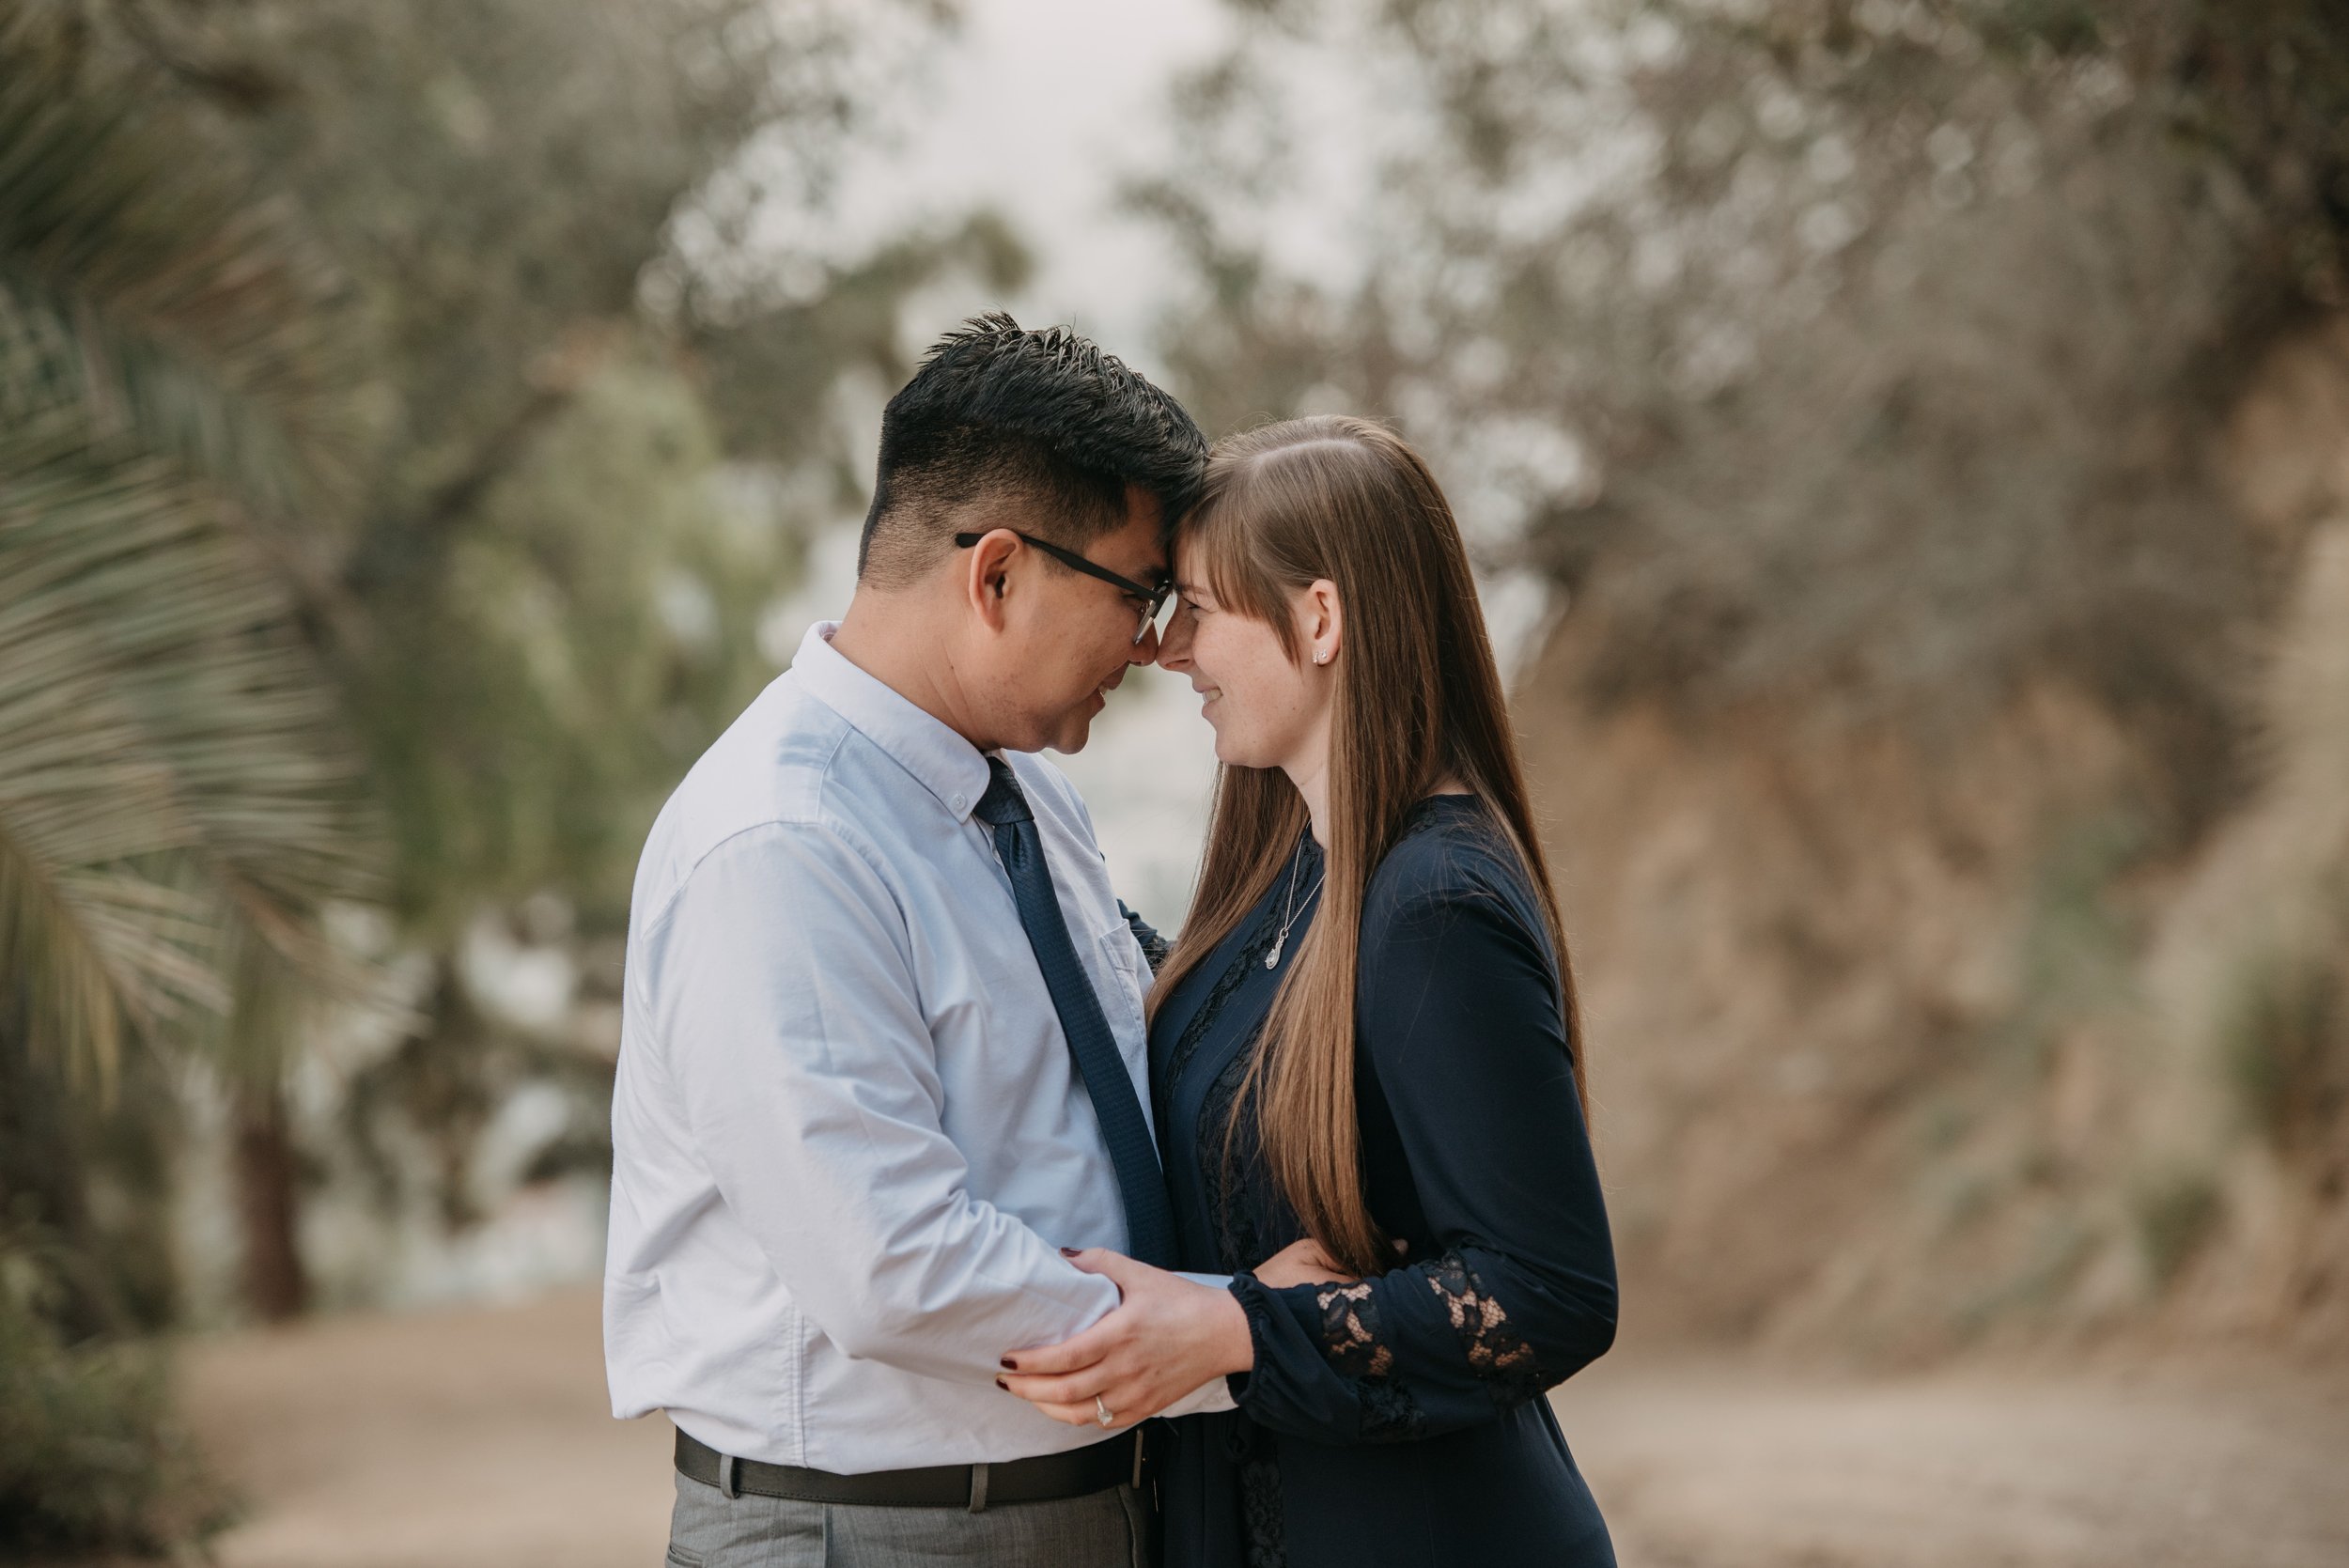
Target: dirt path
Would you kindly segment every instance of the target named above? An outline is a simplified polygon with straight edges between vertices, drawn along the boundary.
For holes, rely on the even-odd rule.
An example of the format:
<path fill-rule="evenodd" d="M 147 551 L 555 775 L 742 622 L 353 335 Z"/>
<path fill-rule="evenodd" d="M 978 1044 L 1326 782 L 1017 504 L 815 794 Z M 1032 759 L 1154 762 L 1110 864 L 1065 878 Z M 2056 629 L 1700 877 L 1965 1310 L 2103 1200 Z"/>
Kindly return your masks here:
<path fill-rule="evenodd" d="M 217 1543 L 223 1568 L 656 1568 L 666 1543 L 670 1429 L 657 1418 L 625 1424 L 611 1420 L 604 1391 L 598 1298 L 579 1292 L 521 1306 L 388 1317 L 331 1319 L 295 1328 L 237 1335 L 194 1345 L 185 1356 L 186 1408 L 214 1459 L 249 1502 L 249 1519 Z"/>
<path fill-rule="evenodd" d="M 2349 1563 L 2349 1381 L 2265 1375 L 2190 1380 L 1962 1374 L 1843 1383 L 1626 1359 L 1576 1380 L 1560 1403 L 1563 1422 L 1614 1529 L 1625 1568 L 2342 1568 Z M 621 1425 L 605 1414 L 595 1297 L 576 1293 L 521 1307 L 393 1318 L 355 1318 L 199 1343 L 185 1358 L 190 1410 L 212 1452 L 253 1504 L 247 1521 L 219 1543 L 223 1568 L 655 1568 L 666 1531 L 668 1430 L 657 1420 Z"/>
<path fill-rule="evenodd" d="M 2349 1382 L 2263 1374 L 2147 1378 L 1960 1374 L 1843 1383 L 1628 1361 L 1599 1367 L 1561 1392 L 1561 1419 L 1614 1529 L 1625 1568 L 2349 1568 Z"/>

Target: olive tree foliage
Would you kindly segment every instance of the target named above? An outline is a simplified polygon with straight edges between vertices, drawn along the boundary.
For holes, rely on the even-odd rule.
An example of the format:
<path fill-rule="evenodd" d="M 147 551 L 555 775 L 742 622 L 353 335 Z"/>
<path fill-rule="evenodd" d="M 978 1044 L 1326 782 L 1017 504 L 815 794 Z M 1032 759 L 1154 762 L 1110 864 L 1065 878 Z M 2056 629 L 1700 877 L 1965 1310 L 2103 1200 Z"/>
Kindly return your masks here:
<path fill-rule="evenodd" d="M 525 899 L 575 910 L 583 938 L 617 926 L 633 851 L 663 789 L 772 671 L 752 636 L 763 605 L 790 583 L 800 527 L 850 504 L 864 458 L 845 450 L 834 405 L 844 381 L 900 374 L 899 302 L 943 267 L 1009 281 L 1023 262 L 1001 226 L 982 219 L 842 258 L 808 235 L 866 112 L 952 16 L 927 0 L 853 7 L 823 0 L 17 0 L 0 8 L 0 1326 L 22 1362 L 0 1428 L 1 1546 L 161 1546 L 200 1522 L 163 1496 L 179 1484 L 154 1384 L 126 1377 L 113 1343 L 179 1310 L 168 1235 L 185 1063 L 226 1085 L 248 1309 L 272 1316 L 303 1305 L 302 1202 L 349 1142 L 410 1174 L 421 1139 L 450 1218 L 463 1220 L 472 1140 L 506 1090 L 535 1075 L 571 1091 L 580 1139 L 600 1122 L 609 1060 L 483 1018 L 456 977 L 456 935 L 477 912 Z M 394 974 L 411 1005 L 348 1096 L 347 1129 L 295 1110 L 285 1086 Z"/>
<path fill-rule="evenodd" d="M 447 934 L 486 897 L 512 899 L 550 886 L 614 906 L 655 797 L 767 675 L 748 626 L 790 567 L 791 529 L 721 470 L 744 461 L 830 469 L 828 397 L 844 372 L 895 357 L 894 302 L 930 269 L 970 258 L 1003 264 L 992 232 L 916 237 L 870 263 L 830 261 L 785 300 L 764 290 L 764 269 L 734 241 L 755 216 L 813 209 L 860 128 L 860 113 L 938 20 L 926 7 L 704 0 L 315 5 L 252 0 L 191 29 L 181 53 L 233 60 L 273 89 L 258 111 L 219 110 L 230 132 L 299 200 L 353 281 L 380 353 L 362 394 L 373 423 L 353 538 L 318 586 L 371 748 L 397 842 L 397 905 L 411 926 Z M 801 346 L 799 358 L 775 366 L 778 334 Z"/>
<path fill-rule="evenodd" d="M 969 263 L 998 278 L 1021 260 L 997 225 L 902 237 L 868 258 L 802 258 L 783 289 L 773 256 L 744 246 L 751 230 L 789 256 L 872 107 L 952 13 L 930 0 L 853 7 L 828 0 L 430 0 L 391 8 L 341 0 L 24 0 L 91 94 L 159 101 L 178 117 L 186 147 L 254 172 L 302 222 L 341 282 L 340 307 L 364 347 L 340 391 L 355 425 L 340 509 L 273 540 L 319 644 L 347 683 L 396 842 L 394 901 L 409 927 L 445 934 L 485 897 L 514 897 L 595 871 L 610 901 L 615 855 L 643 826 L 644 800 L 763 676 L 745 622 L 789 568 L 791 520 L 720 472 L 747 462 L 840 478 L 827 403 L 843 374 L 897 369 L 896 301 L 940 268 Z M 568 442 L 593 454 L 596 481 L 551 466 Z M 823 485 L 766 487 L 819 510 L 835 499 Z"/>
<path fill-rule="evenodd" d="M 692 759 L 775 671 L 754 637 L 761 612 L 790 582 L 805 536 L 856 502 L 870 455 L 848 450 L 836 407 L 846 384 L 902 377 L 900 303 L 942 269 L 967 267 L 1003 284 L 1025 263 L 992 222 L 895 237 L 861 257 L 832 255 L 813 236 L 845 155 L 950 15 L 928 4 L 848 5 L 827 0 L 433 0 L 407 7 L 253 1 L 190 26 L 181 56 L 233 60 L 268 89 L 258 109 L 218 104 L 215 117 L 299 201 L 351 279 L 379 353 L 360 395 L 371 426 L 350 542 L 318 578 L 315 600 L 392 826 L 397 925 L 436 955 L 420 999 L 429 1021 L 351 1082 L 346 1128 L 387 1200 L 414 1202 L 413 1147 L 430 1150 L 428 1200 L 454 1225 L 481 1212 L 469 1174 L 476 1138 L 520 1082 L 553 1082 L 571 1109 L 540 1165 L 601 1159 L 610 1061 L 571 1033 L 516 1028 L 478 1005 L 458 959 L 466 930 L 488 910 L 555 909 L 528 935 L 573 947 L 595 1001 L 616 996 L 605 951 L 624 922 L 632 862 L 660 800 Z"/>
<path fill-rule="evenodd" d="M 515 1081 L 550 1075 L 572 1092 L 581 1139 L 600 1120 L 609 1060 L 480 1017 L 453 959 L 468 924 L 527 900 L 572 911 L 580 942 L 617 929 L 634 853 L 661 794 L 774 670 L 753 635 L 763 607 L 790 584 L 803 531 L 852 504 L 869 457 L 847 450 L 836 409 L 844 384 L 902 375 L 899 303 L 945 267 L 1008 283 L 1025 262 L 1001 226 L 983 217 L 844 257 L 819 243 L 822 207 L 868 116 L 953 18 L 932 0 L 851 6 L 829 0 L 18 0 L 8 24 L 44 77 L 10 99 L 11 112 L 138 123 L 143 142 L 117 163 L 148 182 L 140 201 L 178 222 L 210 199 L 217 231 L 180 238 L 200 293 L 139 282 L 140 246 L 155 247 L 120 174 L 96 179 L 40 145 L 0 165 L 17 194 L 92 213 L 93 238 L 5 274 L 11 301 L 61 325 L 29 336 L 42 396 L 87 382 L 86 404 L 151 449 L 141 482 L 208 486 L 204 547 L 241 562 L 247 598 L 222 611 L 307 675 L 306 707 L 263 691 L 248 722 L 324 737 L 330 760 L 279 786 L 339 790 L 366 873 L 304 907 L 379 905 L 388 920 L 344 922 L 333 952 L 396 956 L 416 1015 L 355 1087 L 351 1131 L 391 1169 L 419 1139 L 439 1151 L 444 1210 L 461 1220 L 471 1138 Z M 152 685 L 159 722 L 194 722 L 184 693 L 204 673 L 158 654 L 169 593 L 211 585 L 108 491 L 84 508 L 120 567 L 77 612 L 83 637 L 149 638 L 89 677 L 111 706 L 49 701 L 54 721 L 91 728 Z M 299 1186 L 319 1169 L 277 1087 L 292 1057 L 257 1052 L 236 1137 L 251 1255 L 277 1261 L 249 1286 L 263 1312 L 300 1305 Z M 157 879 L 137 913 L 151 970 L 219 1011 L 241 978 L 180 956 L 213 939 L 179 884 Z M 43 825 L 89 835 L 90 749 L 75 741 L 0 765 L 58 770 Z M 318 817 L 257 805 L 233 818 L 240 832 L 291 841 Z M 276 753 L 212 747 L 208 764 L 260 769 Z M 117 277 L 118 312 L 86 306 Z M 288 852 L 269 863 L 281 879 L 308 863 Z"/>
<path fill-rule="evenodd" d="M 2317 4 L 2082 6 L 2061 0 L 1708 0 L 1641 5 L 1553 0 L 1238 5 L 1238 41 L 1181 90 L 1184 161 L 1134 185 L 1190 256 L 1197 289 L 1166 340 L 1187 385 L 1217 424 L 1340 401 L 1392 417 L 1431 450 L 1486 552 L 1539 563 L 1606 630 L 1591 694 L 1657 697 L 1688 711 L 1766 693 L 1824 716 L 1896 719 L 1949 737 L 2043 673 L 2077 681 L 2139 728 L 2190 818 L 2226 784 L 2240 711 L 2237 627 L 2267 607 L 2277 565 L 2217 499 L 2203 438 L 2237 371 L 2279 320 L 2341 296 L 2349 174 L 2349 20 Z M 1277 214 L 1312 194 L 1314 140 L 1333 133 L 1314 82 L 1340 82 L 1370 175 L 1348 256 L 1313 270 L 1286 257 Z"/>

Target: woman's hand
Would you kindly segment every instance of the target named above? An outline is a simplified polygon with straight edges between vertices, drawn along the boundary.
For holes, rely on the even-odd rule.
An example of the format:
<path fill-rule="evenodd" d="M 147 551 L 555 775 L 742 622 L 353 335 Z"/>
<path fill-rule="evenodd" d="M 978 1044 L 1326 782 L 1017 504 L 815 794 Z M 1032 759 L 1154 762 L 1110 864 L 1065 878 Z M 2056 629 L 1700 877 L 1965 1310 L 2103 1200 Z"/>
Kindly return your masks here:
<path fill-rule="evenodd" d="M 1340 1267 L 1310 1235 L 1287 1246 L 1251 1271 L 1259 1282 L 1273 1289 L 1304 1284 L 1359 1282 L 1359 1277 Z"/>
<path fill-rule="evenodd" d="M 1002 1358 L 1006 1373 L 998 1382 L 1060 1421 L 1087 1426 L 1103 1425 L 1096 1400 L 1112 1414 L 1106 1429 L 1121 1431 L 1159 1412 L 1218 1376 L 1252 1368 L 1253 1352 L 1245 1312 L 1229 1292 L 1206 1286 L 1108 1250 L 1095 1249 L 1070 1255 L 1075 1267 L 1111 1279 L 1121 1289 L 1122 1303 L 1087 1330 L 1055 1345 L 1017 1350 Z"/>

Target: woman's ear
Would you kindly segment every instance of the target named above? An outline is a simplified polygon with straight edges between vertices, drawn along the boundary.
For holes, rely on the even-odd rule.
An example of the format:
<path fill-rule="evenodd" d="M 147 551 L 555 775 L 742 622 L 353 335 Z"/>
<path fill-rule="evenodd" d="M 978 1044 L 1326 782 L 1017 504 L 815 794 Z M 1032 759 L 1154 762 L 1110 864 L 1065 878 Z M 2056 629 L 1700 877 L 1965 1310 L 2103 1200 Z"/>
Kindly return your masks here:
<path fill-rule="evenodd" d="M 1298 606 L 1300 630 L 1311 663 L 1327 666 L 1336 659 L 1343 644 L 1343 609 L 1334 582 L 1318 578 L 1301 592 Z"/>

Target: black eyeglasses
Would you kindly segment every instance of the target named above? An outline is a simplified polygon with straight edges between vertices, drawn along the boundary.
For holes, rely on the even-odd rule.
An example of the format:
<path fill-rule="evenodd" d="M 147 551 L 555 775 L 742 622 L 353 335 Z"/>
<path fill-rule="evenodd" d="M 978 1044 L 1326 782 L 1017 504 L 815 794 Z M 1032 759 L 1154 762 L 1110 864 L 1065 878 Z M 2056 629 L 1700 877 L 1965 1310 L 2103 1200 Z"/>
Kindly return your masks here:
<path fill-rule="evenodd" d="M 1166 600 L 1173 595 L 1174 586 L 1170 579 L 1152 587 L 1134 582 L 1074 551 L 1018 530 L 1010 530 L 1017 537 L 1073 569 L 1117 587 L 1125 596 L 1139 601 L 1143 607 L 1142 620 L 1131 642 L 1138 645 L 1152 629 Z M 953 536 L 957 548 L 973 548 L 986 534 L 969 531 Z"/>

